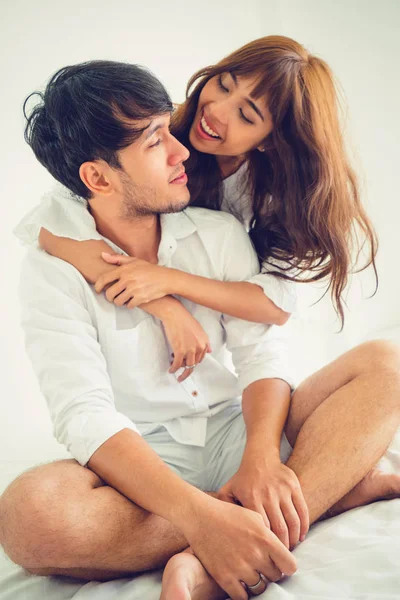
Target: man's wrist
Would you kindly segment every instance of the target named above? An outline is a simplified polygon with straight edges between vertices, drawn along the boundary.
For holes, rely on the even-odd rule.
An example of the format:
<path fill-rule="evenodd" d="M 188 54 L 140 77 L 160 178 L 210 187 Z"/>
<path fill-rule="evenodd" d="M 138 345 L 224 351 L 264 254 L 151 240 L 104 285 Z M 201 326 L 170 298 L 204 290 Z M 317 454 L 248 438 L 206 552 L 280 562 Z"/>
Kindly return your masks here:
<path fill-rule="evenodd" d="M 243 460 L 258 460 L 262 457 L 263 459 L 268 458 L 268 460 L 272 460 L 276 459 L 280 461 L 280 443 L 273 442 L 264 434 L 262 435 L 254 436 L 248 439 L 246 445 L 243 456 Z"/>
<path fill-rule="evenodd" d="M 201 513 L 206 510 L 210 504 L 216 501 L 216 498 L 191 486 L 191 488 L 185 496 L 180 502 L 175 503 L 170 512 L 169 516 L 167 517 L 169 521 L 182 531 L 185 535 L 197 521 Z"/>

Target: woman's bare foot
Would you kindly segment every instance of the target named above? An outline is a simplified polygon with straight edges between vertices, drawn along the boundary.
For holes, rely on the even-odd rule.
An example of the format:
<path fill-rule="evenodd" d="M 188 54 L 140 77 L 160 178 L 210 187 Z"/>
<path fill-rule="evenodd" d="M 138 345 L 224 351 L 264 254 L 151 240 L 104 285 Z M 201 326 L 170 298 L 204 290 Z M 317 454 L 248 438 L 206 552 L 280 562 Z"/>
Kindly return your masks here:
<path fill-rule="evenodd" d="M 353 508 L 371 503 L 380 500 L 387 500 L 400 498 L 400 475 L 394 474 L 388 474 L 384 473 L 375 467 L 367 474 L 365 478 L 346 495 L 326 512 L 320 520 L 335 516 Z"/>
<path fill-rule="evenodd" d="M 185 551 L 174 556 L 169 560 L 165 568 L 162 581 L 162 592 L 159 600 L 223 600 L 228 596 L 209 575 L 200 562 L 191 551 Z"/>

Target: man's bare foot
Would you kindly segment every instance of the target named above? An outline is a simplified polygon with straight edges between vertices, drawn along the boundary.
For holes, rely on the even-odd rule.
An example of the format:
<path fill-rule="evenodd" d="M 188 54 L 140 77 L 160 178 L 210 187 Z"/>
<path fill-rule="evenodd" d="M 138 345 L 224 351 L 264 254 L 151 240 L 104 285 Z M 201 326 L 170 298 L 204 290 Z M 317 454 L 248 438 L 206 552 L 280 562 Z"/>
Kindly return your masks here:
<path fill-rule="evenodd" d="M 165 568 L 162 581 L 162 592 L 159 600 L 223 600 L 228 596 L 209 575 L 200 562 L 191 552 L 185 551 L 174 556 L 169 560 Z"/>
<path fill-rule="evenodd" d="M 400 498 L 400 475 L 394 474 L 388 474 L 384 473 L 375 467 L 367 474 L 365 478 L 346 495 L 322 516 L 320 520 L 335 516 L 353 508 L 364 505 L 380 500 L 387 500 Z"/>

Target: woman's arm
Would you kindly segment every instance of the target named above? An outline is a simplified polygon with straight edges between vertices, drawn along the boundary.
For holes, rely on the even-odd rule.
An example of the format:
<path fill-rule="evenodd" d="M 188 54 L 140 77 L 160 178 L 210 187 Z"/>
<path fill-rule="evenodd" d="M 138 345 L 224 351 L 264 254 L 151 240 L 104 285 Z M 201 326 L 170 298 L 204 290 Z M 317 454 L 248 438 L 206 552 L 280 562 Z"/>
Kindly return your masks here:
<path fill-rule="evenodd" d="M 180 270 L 153 265 L 145 261 L 114 254 L 103 257 L 106 262 L 118 265 L 118 270 L 104 274 L 96 281 L 96 291 L 99 292 L 114 281 L 116 283 L 107 289 L 107 298 L 114 302 L 123 288 L 124 292 L 116 302 L 122 302 L 127 304 L 128 308 L 133 308 L 142 302 L 172 294 L 176 294 L 198 304 L 212 309 L 219 312 L 245 320 L 268 324 L 282 325 L 286 323 L 290 315 L 278 307 L 265 294 L 262 288 L 257 284 L 246 282 L 221 281 L 190 274 Z"/>
<path fill-rule="evenodd" d="M 269 324 L 282 325 L 286 323 L 290 315 L 278 307 L 267 297 L 259 286 L 251 283 L 220 281 L 198 276 L 174 269 L 153 265 L 141 260 L 132 262 L 132 258 L 113 254 L 107 260 L 101 257 L 101 252 L 114 252 L 103 240 L 91 240 L 79 242 L 68 238 L 57 237 L 42 228 L 39 239 L 40 244 L 47 252 L 68 262 L 77 268 L 89 283 L 95 283 L 98 293 L 106 286 L 117 280 L 116 291 L 122 286 L 125 290 L 125 297 L 130 296 L 129 309 L 138 306 L 162 320 L 163 305 L 158 304 L 164 295 L 176 294 L 216 311 L 245 320 Z M 117 294 L 113 295 L 113 285 L 107 291 L 107 298 L 114 302 Z M 124 265 L 120 270 L 115 270 L 115 265 Z M 169 306 L 164 305 L 170 314 Z M 157 296 L 160 300 L 153 300 Z"/>
<path fill-rule="evenodd" d="M 179 278 L 177 275 L 177 288 L 175 293 L 199 304 L 225 314 L 246 320 L 268 324 L 283 325 L 289 320 L 290 313 L 284 311 L 277 306 L 265 294 L 261 287 L 252 283 L 220 281 L 192 275 L 187 273 L 179 272 Z"/>

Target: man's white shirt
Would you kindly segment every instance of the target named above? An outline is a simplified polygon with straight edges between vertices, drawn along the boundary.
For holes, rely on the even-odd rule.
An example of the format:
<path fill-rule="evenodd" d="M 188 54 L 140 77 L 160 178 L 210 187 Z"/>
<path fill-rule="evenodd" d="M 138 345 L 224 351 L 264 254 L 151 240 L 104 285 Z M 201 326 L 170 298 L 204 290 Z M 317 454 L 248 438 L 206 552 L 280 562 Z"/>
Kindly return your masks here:
<path fill-rule="evenodd" d="M 254 381 L 266 378 L 280 378 L 293 385 L 288 369 L 286 338 L 280 328 L 253 323 L 225 315 L 178 297 L 181 302 L 198 321 L 209 336 L 212 350 L 183 383 L 176 381 L 182 370 L 173 375 L 168 372 L 172 359 L 172 352 L 161 322 L 139 308 L 132 310 L 109 303 L 103 293 L 98 294 L 73 266 L 44 252 L 37 245 L 38 232 L 42 226 L 59 235 L 76 239 L 103 239 L 118 252 L 124 252 L 96 231 L 94 221 L 84 203 L 58 194 L 49 196 L 20 223 L 14 232 L 20 239 L 31 246 L 23 262 L 20 283 L 20 297 L 27 350 L 51 414 L 55 436 L 81 465 L 85 465 L 96 450 L 111 437 L 123 429 L 129 428 L 143 435 L 162 423 L 177 442 L 203 447 L 206 437 L 207 419 L 231 404 L 240 404 L 242 391 Z M 198 208 L 188 208 L 181 213 L 161 215 L 161 240 L 158 254 L 159 264 L 213 279 L 227 281 L 253 281 L 259 285 L 259 262 L 244 227 L 230 214 Z M 232 357 L 235 373 L 229 366 L 229 352 Z M 263 289 L 268 296 L 268 284 Z"/>

